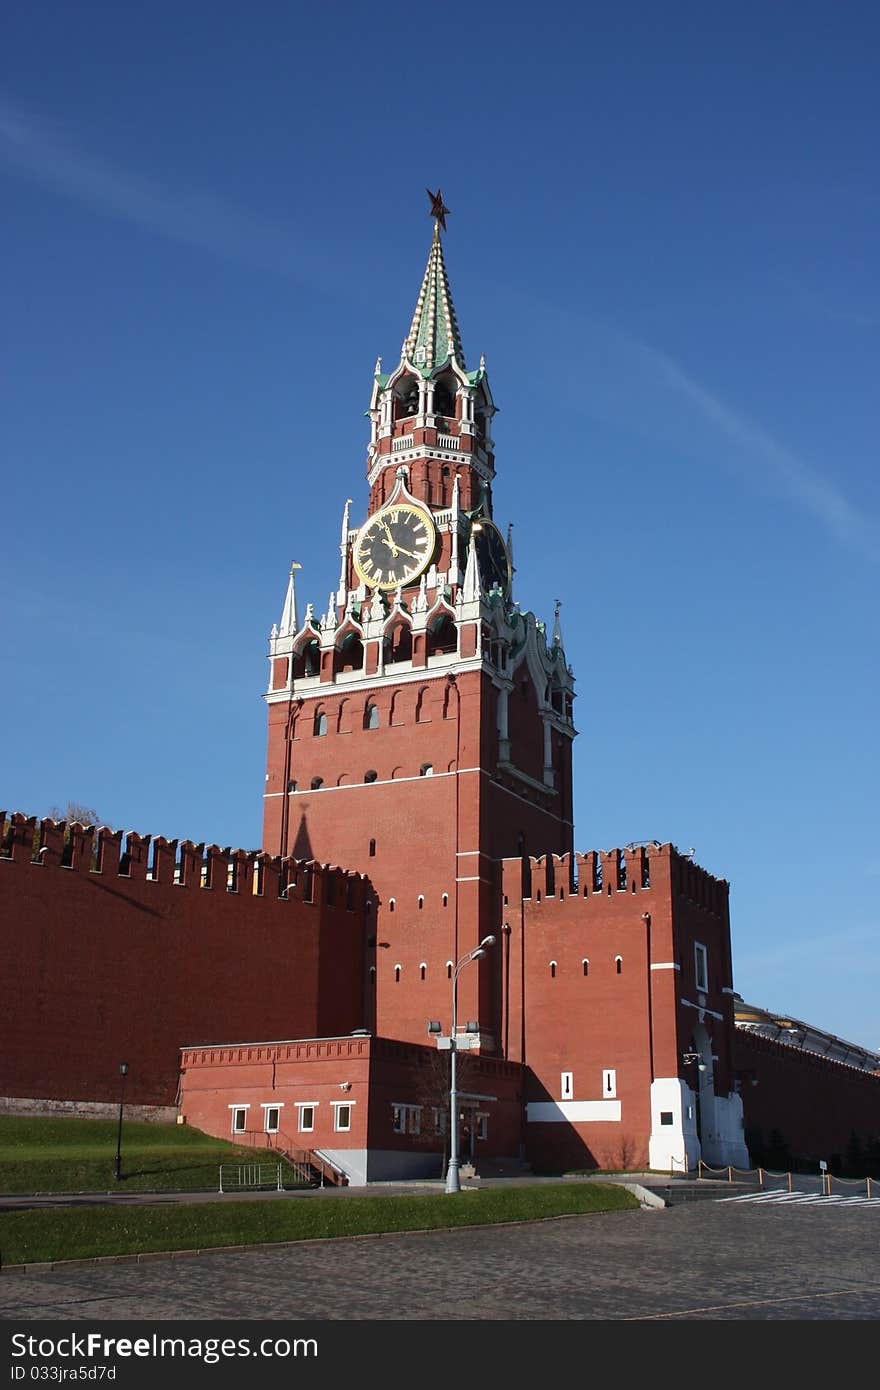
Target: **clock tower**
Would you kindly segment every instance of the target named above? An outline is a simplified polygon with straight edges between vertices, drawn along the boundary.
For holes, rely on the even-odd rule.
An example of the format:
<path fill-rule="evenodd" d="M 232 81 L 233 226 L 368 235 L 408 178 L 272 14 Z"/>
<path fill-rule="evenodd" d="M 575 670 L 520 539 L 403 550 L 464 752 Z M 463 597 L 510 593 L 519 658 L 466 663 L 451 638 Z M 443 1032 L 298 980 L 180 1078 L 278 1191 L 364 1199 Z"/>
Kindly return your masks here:
<path fill-rule="evenodd" d="M 414 314 L 396 366 L 388 373 L 377 360 L 372 386 L 366 472 L 369 494 L 362 521 L 344 501 L 337 582 L 324 611 L 298 607 L 293 567 L 281 616 L 269 641 L 268 740 L 263 846 L 268 853 L 344 866 L 367 874 L 372 888 L 364 1026 L 387 1037 L 424 1042 L 429 1018 L 449 1025 L 450 981 L 455 962 L 491 932 L 500 944 L 460 979 L 458 1018 L 478 1023 L 482 1050 L 502 1050 L 506 995 L 501 860 L 518 855 L 564 854 L 572 850 L 571 766 L 573 677 L 565 659 L 557 613 L 551 632 L 516 600 L 511 549 L 494 519 L 494 406 L 484 359 L 468 371 L 440 240 L 446 213 L 439 193 L 432 197 L 433 236 Z"/>

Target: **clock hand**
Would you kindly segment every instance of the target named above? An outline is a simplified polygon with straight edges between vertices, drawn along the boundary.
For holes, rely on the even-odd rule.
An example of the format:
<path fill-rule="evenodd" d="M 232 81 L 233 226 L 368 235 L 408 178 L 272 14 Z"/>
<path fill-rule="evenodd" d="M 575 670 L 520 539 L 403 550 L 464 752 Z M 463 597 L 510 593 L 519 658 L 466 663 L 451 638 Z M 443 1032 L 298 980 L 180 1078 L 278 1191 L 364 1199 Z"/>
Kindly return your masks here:
<path fill-rule="evenodd" d="M 391 535 L 390 530 L 387 524 L 383 522 L 383 528 L 386 534 L 386 543 L 392 551 L 392 556 L 396 558 L 398 552 L 398 548 Z"/>

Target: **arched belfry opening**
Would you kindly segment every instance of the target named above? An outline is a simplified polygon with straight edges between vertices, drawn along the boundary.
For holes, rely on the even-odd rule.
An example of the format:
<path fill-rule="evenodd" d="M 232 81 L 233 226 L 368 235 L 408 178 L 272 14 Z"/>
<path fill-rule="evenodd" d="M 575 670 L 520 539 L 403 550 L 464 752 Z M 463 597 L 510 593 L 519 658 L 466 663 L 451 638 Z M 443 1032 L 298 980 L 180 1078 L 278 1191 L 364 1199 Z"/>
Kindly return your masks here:
<path fill-rule="evenodd" d="M 457 651 L 458 637 L 456 624 L 450 612 L 442 611 L 429 623 L 427 633 L 427 653 L 428 657 L 441 654 L 453 654 Z"/>
<path fill-rule="evenodd" d="M 413 652 L 412 632 L 408 622 L 400 621 L 394 623 L 385 633 L 383 640 L 383 657 L 386 665 L 406 661 L 411 661 Z"/>
<path fill-rule="evenodd" d="M 393 397 L 394 404 L 393 413 L 395 420 L 402 420 L 417 415 L 420 408 L 420 392 L 419 383 L 416 377 L 408 374 L 403 376 L 394 388 Z"/>
<path fill-rule="evenodd" d="M 433 407 L 435 417 L 445 417 L 450 420 L 454 420 L 457 414 L 456 401 L 457 381 L 452 373 L 446 372 L 435 380 L 433 390 Z"/>

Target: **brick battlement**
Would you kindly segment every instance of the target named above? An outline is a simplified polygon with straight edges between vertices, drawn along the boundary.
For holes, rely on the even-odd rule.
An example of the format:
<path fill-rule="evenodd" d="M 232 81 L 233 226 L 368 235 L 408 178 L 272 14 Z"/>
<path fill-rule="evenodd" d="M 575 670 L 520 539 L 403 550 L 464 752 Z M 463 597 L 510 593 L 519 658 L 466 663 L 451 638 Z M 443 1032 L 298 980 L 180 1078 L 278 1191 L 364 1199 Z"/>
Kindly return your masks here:
<path fill-rule="evenodd" d="M 59 821 L 0 813 L 0 920 L 9 925 L 0 957 L 0 991 L 7 1005 L 0 1096 L 110 1103 L 117 1091 L 119 1058 L 128 1062 L 127 1100 L 135 1104 L 167 1106 L 175 1101 L 180 1047 L 232 1038 L 336 1036 L 364 1026 L 367 1002 L 363 980 L 371 884 L 363 874 L 321 863 Z"/>
<path fill-rule="evenodd" d="M 841 1059 L 822 1055 L 805 1047 L 757 1033 L 747 1027 L 737 1025 L 735 1033 L 735 1048 L 741 1060 L 751 1053 L 772 1056 L 832 1074 L 842 1068 L 854 1077 L 865 1078 L 875 1087 L 880 1087 L 880 1069 L 874 1071 L 847 1062 Z"/>
<path fill-rule="evenodd" d="M 366 880 L 363 874 L 318 862 L 194 842 L 97 827 L 0 811 L 0 863 L 59 869 L 78 874 L 124 878 L 130 883 L 155 883 L 159 885 L 210 890 L 251 897 L 344 906 L 353 911 L 362 911 L 366 900 Z"/>
<path fill-rule="evenodd" d="M 674 894 L 724 918 L 728 910 L 729 882 L 713 876 L 670 843 L 649 842 L 601 851 L 531 857 L 522 861 L 511 859 L 505 861 L 506 871 L 522 862 L 522 897 L 538 902 L 569 897 L 588 899 L 597 895 L 609 897 L 626 892 L 634 895 L 665 883 Z M 505 871 L 505 885 L 513 881 Z"/>

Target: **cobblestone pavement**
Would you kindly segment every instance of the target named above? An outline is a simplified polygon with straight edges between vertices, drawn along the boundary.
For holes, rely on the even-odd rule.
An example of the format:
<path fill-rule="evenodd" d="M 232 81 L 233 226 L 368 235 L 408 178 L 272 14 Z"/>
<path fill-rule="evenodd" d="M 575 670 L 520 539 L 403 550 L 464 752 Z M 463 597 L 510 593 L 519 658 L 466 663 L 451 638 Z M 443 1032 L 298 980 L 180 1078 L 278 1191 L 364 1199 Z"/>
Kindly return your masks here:
<path fill-rule="evenodd" d="M 25 1276 L 9 1270 L 0 1277 L 0 1318 L 30 1320 L 196 1319 L 311 1320 L 877 1320 L 880 1316 L 878 1208 L 699 1201 L 658 1209 L 563 1218 L 541 1223 L 306 1243 L 292 1247 L 158 1259 L 150 1262 L 85 1265 Z"/>

